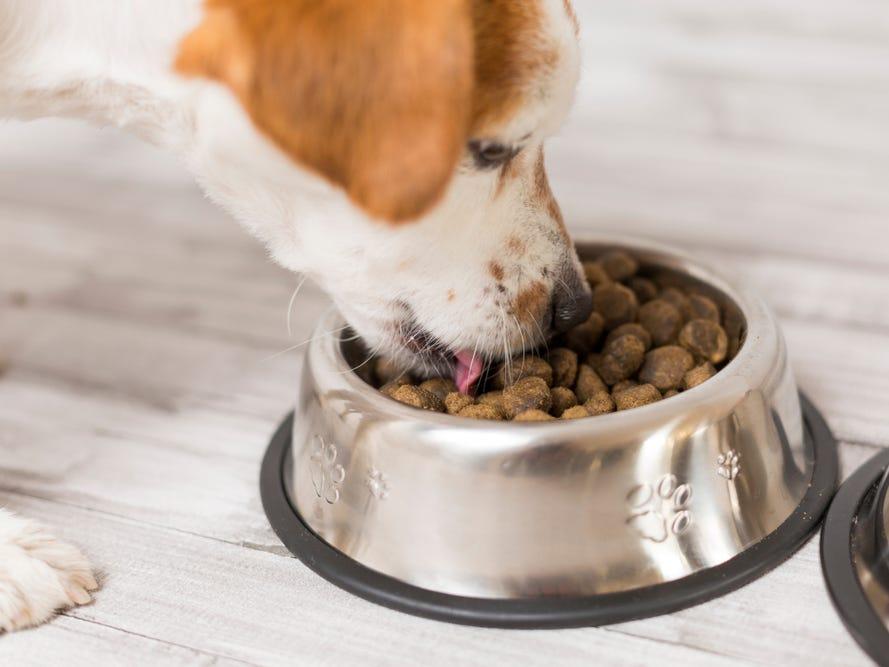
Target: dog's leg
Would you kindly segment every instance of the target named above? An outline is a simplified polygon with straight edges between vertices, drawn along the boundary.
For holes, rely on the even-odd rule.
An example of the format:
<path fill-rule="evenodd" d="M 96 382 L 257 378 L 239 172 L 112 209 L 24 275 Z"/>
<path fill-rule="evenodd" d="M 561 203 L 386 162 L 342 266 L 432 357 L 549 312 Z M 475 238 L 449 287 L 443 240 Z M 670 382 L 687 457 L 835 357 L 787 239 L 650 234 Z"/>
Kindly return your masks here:
<path fill-rule="evenodd" d="M 98 587 L 88 561 L 76 547 L 58 540 L 36 523 L 16 516 L 0 507 L 0 630 L 7 632 L 39 624 L 50 618 L 57 611 L 91 601 L 90 591 Z"/>

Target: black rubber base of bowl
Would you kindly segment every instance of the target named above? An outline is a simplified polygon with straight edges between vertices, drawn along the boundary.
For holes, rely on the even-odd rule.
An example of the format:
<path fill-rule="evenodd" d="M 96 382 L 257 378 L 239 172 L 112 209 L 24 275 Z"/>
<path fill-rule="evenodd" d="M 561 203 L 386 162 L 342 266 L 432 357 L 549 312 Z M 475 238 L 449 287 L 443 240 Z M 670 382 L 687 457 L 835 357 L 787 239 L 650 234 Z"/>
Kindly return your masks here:
<path fill-rule="evenodd" d="M 260 483 L 262 501 L 269 522 L 286 547 L 308 567 L 332 583 L 369 601 L 403 612 L 432 619 L 460 624 L 504 628 L 561 628 L 605 625 L 669 613 L 710 600 L 740 587 L 774 568 L 800 548 L 815 531 L 836 489 L 838 470 L 836 442 L 820 414 L 805 397 L 801 397 L 806 427 L 806 436 L 816 456 L 811 485 L 798 507 L 774 532 L 727 562 L 674 581 L 626 591 L 598 595 L 511 599 L 476 598 L 447 594 L 416 587 L 363 566 L 326 543 L 308 528 L 288 500 L 283 481 L 284 462 L 290 446 L 293 415 L 287 417 L 274 435 L 263 460 Z"/>
<path fill-rule="evenodd" d="M 857 553 L 853 550 L 852 537 L 852 528 L 858 520 L 862 503 L 869 493 L 874 492 L 889 463 L 889 449 L 876 455 L 864 464 L 844 482 L 833 500 L 823 526 L 821 544 L 821 559 L 823 573 L 834 605 L 847 628 L 858 643 L 878 665 L 889 666 L 889 632 L 861 588 L 854 563 Z"/>

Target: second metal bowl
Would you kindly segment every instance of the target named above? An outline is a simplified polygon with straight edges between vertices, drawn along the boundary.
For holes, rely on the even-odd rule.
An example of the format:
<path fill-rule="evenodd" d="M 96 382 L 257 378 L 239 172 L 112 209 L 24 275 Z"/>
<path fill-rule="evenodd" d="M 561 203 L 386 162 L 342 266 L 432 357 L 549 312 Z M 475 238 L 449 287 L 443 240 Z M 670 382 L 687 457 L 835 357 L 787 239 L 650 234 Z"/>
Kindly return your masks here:
<path fill-rule="evenodd" d="M 311 567 L 339 585 L 375 601 L 410 612 L 458 622 L 505 626 L 567 626 L 619 621 L 675 609 L 735 588 L 790 555 L 816 527 L 836 485 L 837 463 L 833 438 L 812 407 L 801 401 L 788 363 L 784 340 L 772 315 L 758 298 L 732 286 L 687 256 L 649 243 L 603 240 L 579 244 L 580 255 L 592 256 L 606 249 L 623 248 L 638 257 L 645 272 L 664 272 L 709 294 L 739 321 L 744 340 L 735 358 L 712 379 L 682 394 L 642 408 L 580 420 L 516 424 L 479 421 L 420 411 L 393 401 L 366 384 L 349 369 L 361 361 L 361 348 L 335 337 L 318 335 L 307 351 L 295 417 L 279 431 L 263 466 L 263 499 L 271 521 L 282 540 Z M 339 328 L 342 322 L 333 314 L 319 324 L 319 333 Z"/>

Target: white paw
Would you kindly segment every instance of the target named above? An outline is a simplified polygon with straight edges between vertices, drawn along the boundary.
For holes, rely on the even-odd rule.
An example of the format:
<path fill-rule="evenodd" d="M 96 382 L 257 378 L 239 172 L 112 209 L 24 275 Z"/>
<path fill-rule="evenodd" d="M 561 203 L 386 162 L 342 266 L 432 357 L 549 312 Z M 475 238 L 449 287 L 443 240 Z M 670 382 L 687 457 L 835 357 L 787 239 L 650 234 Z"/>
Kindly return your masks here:
<path fill-rule="evenodd" d="M 98 587 L 88 561 L 76 547 L 56 539 L 36 523 L 20 518 L 0 508 L 0 631 L 11 631 L 39 624 L 50 618 L 56 611 L 91 602 L 90 591 Z"/>

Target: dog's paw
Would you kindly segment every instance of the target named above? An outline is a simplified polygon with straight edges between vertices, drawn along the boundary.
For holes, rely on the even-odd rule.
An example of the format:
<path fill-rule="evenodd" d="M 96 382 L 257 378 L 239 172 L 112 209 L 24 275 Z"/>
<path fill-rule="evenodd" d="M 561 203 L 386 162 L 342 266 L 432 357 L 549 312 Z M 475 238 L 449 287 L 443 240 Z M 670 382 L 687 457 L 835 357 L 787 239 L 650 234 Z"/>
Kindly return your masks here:
<path fill-rule="evenodd" d="M 89 563 L 82 553 L 74 546 L 58 540 L 36 523 L 20 518 L 0 508 L 0 631 L 11 631 L 37 625 L 47 620 L 57 611 L 90 602 L 90 592 L 98 587 Z"/>

